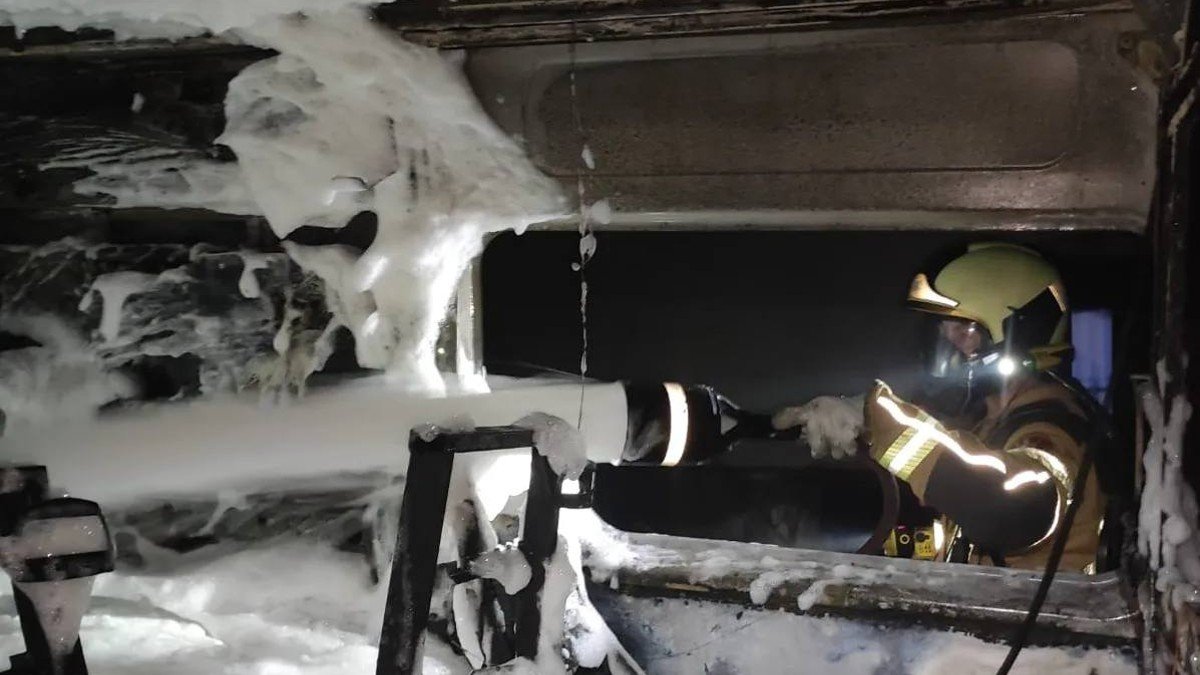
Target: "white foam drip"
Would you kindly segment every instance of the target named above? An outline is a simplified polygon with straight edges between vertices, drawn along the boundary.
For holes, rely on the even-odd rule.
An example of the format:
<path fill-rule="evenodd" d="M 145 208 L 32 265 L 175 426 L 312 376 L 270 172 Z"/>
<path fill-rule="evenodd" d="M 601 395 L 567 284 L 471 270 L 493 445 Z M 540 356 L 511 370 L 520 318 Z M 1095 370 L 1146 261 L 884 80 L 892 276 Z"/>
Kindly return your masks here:
<path fill-rule="evenodd" d="M 510 546 L 485 553 L 472 561 L 470 565 L 471 572 L 480 577 L 499 581 L 507 594 L 513 595 L 527 586 L 532 577 L 532 571 L 523 553 L 516 546 Z"/>
<path fill-rule="evenodd" d="M 82 299 L 79 306 L 80 311 L 87 311 L 91 306 L 96 295 L 100 296 L 102 304 L 102 311 L 99 330 L 105 342 L 110 344 L 116 341 L 119 335 L 122 309 L 129 296 L 145 291 L 158 279 L 156 275 L 130 271 L 124 271 L 104 274 L 96 277 L 89 290 Z"/>
<path fill-rule="evenodd" d="M 254 273 L 256 270 L 269 268 L 270 256 L 266 254 L 260 254 L 248 251 L 238 252 L 243 261 L 243 268 L 239 278 L 239 290 L 245 298 L 257 298 L 261 296 L 261 288 Z"/>
<path fill-rule="evenodd" d="M 562 418 L 541 412 L 537 412 L 519 419 L 515 424 L 534 430 L 534 441 L 539 453 L 546 457 L 553 471 L 560 476 L 569 479 L 577 479 L 588 464 L 587 442 L 582 433 L 574 426 Z"/>
<path fill-rule="evenodd" d="M 1195 492 L 1184 477 L 1182 451 L 1185 432 L 1192 410 L 1184 394 L 1179 394 L 1170 400 L 1170 406 L 1164 406 L 1162 389 L 1145 386 L 1138 392 L 1150 432 L 1143 458 L 1145 481 L 1141 496 L 1138 535 L 1139 552 L 1147 558 L 1151 568 L 1156 570 L 1156 587 L 1173 607 L 1178 608 L 1185 602 L 1194 601 L 1200 594 L 1200 540 L 1196 528 L 1200 513 Z M 1159 386 L 1165 389 L 1168 379 L 1164 363 L 1158 363 Z"/>
<path fill-rule="evenodd" d="M 391 330 L 390 325 L 381 329 L 381 319 L 378 314 L 374 298 L 369 294 L 356 290 L 357 284 L 353 273 L 358 256 L 357 252 L 349 247 L 337 245 L 321 246 L 303 246 L 284 241 L 284 247 L 289 256 L 303 269 L 321 278 L 324 283 L 326 306 L 333 315 L 336 323 L 349 329 L 355 338 L 356 360 L 364 367 L 383 368 L 389 362 L 393 345 L 389 337 Z"/>
<path fill-rule="evenodd" d="M 833 580 L 823 580 L 814 581 L 804 592 L 797 596 L 797 605 L 800 610 L 804 611 L 808 611 L 819 601 L 823 599 L 825 590 L 830 584 L 834 583 Z"/>
<path fill-rule="evenodd" d="M 593 203 L 589 208 L 589 216 L 591 220 L 599 224 L 604 225 L 611 224 L 613 217 L 613 210 L 610 203 L 607 199 L 600 199 Z"/>
<path fill-rule="evenodd" d="M 91 148 L 75 153 L 62 153 L 39 165 L 40 169 L 86 168 L 93 174 L 78 180 L 71 186 L 74 192 L 83 195 L 109 197 L 116 208 L 199 208 L 240 215 L 261 215 L 261 210 L 247 191 L 241 170 L 236 163 L 215 161 L 197 153 L 164 153 L 161 149 L 155 148 L 118 152 Z"/>

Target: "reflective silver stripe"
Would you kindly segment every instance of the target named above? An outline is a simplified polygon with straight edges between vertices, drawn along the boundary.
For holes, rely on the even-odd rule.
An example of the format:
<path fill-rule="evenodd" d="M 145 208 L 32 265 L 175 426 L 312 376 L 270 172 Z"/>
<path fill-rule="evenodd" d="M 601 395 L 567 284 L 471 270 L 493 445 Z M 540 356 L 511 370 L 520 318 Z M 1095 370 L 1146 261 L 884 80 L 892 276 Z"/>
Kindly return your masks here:
<path fill-rule="evenodd" d="M 688 436 L 689 418 L 689 412 L 686 394 L 681 386 L 676 383 L 665 383 L 664 386 L 668 401 L 670 413 L 670 427 L 667 450 L 660 466 L 675 466 L 683 458 Z"/>
<path fill-rule="evenodd" d="M 1039 540 L 1028 548 L 1033 549 L 1047 542 L 1056 532 L 1059 526 L 1061 518 L 1069 501 L 1069 496 L 1072 489 L 1073 481 L 1066 466 L 1058 457 L 1051 453 L 1035 447 L 1021 447 L 1007 452 L 1023 455 L 1032 459 L 1043 466 L 1048 470 L 1050 478 L 1054 480 L 1056 485 L 1056 504 L 1054 518 L 1046 533 Z"/>
<path fill-rule="evenodd" d="M 1065 498 L 1060 484 L 1057 486 L 1061 489 L 1056 489 L 1056 504 L 1054 512 L 1054 518 L 1050 526 L 1047 531 L 1038 541 L 1031 545 L 1025 550 L 1031 550 L 1047 542 L 1056 532 L 1060 523 L 1060 519 L 1065 509 L 1065 504 L 1070 500 Z"/>
<path fill-rule="evenodd" d="M 1058 457 L 1051 453 L 1036 447 L 1020 447 L 1007 451 L 1011 453 L 1023 455 L 1032 459 L 1047 469 L 1053 478 L 1059 482 L 1068 493 L 1072 490 L 1073 481 L 1066 466 Z"/>
<path fill-rule="evenodd" d="M 1003 487 L 1005 491 L 1011 491 L 1016 490 L 1025 485 L 1030 484 L 1042 484 L 1051 479 L 1049 471 L 1042 471 L 1024 470 L 1014 475 L 1004 482 Z"/>

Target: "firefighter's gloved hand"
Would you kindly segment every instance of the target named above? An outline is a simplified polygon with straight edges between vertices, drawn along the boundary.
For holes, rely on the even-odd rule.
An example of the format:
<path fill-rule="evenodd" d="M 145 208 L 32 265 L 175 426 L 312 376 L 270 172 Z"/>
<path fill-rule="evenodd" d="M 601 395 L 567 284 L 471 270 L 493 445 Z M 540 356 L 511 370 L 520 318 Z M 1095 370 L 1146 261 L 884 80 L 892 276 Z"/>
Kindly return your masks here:
<path fill-rule="evenodd" d="M 820 396 L 803 405 L 783 409 L 774 415 L 772 422 L 774 427 L 779 431 L 803 426 L 803 436 L 815 458 L 830 454 L 835 458 L 853 456 L 857 451 L 857 440 L 864 428 L 863 397 L 848 397 Z"/>

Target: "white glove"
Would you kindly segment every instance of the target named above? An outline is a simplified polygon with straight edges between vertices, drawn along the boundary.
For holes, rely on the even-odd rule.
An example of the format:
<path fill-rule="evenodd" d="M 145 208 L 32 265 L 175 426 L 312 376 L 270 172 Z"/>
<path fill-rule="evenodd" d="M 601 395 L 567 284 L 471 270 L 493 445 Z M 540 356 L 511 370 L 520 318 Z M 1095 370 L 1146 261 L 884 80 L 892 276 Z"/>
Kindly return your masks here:
<path fill-rule="evenodd" d="M 803 426 L 803 436 L 814 457 L 822 457 L 829 453 L 835 458 L 854 456 L 857 450 L 857 439 L 863 429 L 864 423 L 863 396 L 849 397 L 819 396 L 803 405 L 783 409 L 773 416 L 773 426 L 779 430 Z"/>

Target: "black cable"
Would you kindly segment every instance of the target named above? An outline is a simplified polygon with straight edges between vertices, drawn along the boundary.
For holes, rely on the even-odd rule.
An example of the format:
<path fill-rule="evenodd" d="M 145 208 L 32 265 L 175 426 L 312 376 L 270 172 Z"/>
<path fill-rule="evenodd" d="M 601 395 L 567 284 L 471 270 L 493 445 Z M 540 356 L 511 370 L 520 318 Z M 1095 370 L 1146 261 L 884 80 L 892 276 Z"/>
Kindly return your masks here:
<path fill-rule="evenodd" d="M 1093 453 L 1089 448 L 1085 453 L 1080 465 L 1070 496 L 1070 501 L 1062 523 L 1062 529 L 1054 541 L 1042 578 L 1024 621 L 1018 630 L 1005 660 L 998 670 L 996 675 L 1006 675 L 1010 671 L 1020 652 L 1028 640 L 1037 620 L 1062 557 L 1071 527 L 1082 502 L 1083 491 L 1092 465 Z"/>
<path fill-rule="evenodd" d="M 1085 447 L 1083 457 L 1073 483 L 1068 506 L 1061 525 L 1061 529 L 1056 536 L 1040 582 L 1024 621 L 1017 631 L 1005 660 L 997 671 L 997 675 L 1007 675 L 1011 669 L 1033 630 L 1063 555 L 1069 534 L 1083 499 L 1083 494 L 1094 459 L 1097 437 L 1106 432 L 1097 429 L 1093 437 Z M 1063 378 L 1048 370 L 1049 375 L 1081 398 L 1083 403 L 1093 408 L 1093 417 L 1098 406 L 1090 396 L 1082 393 Z"/>

